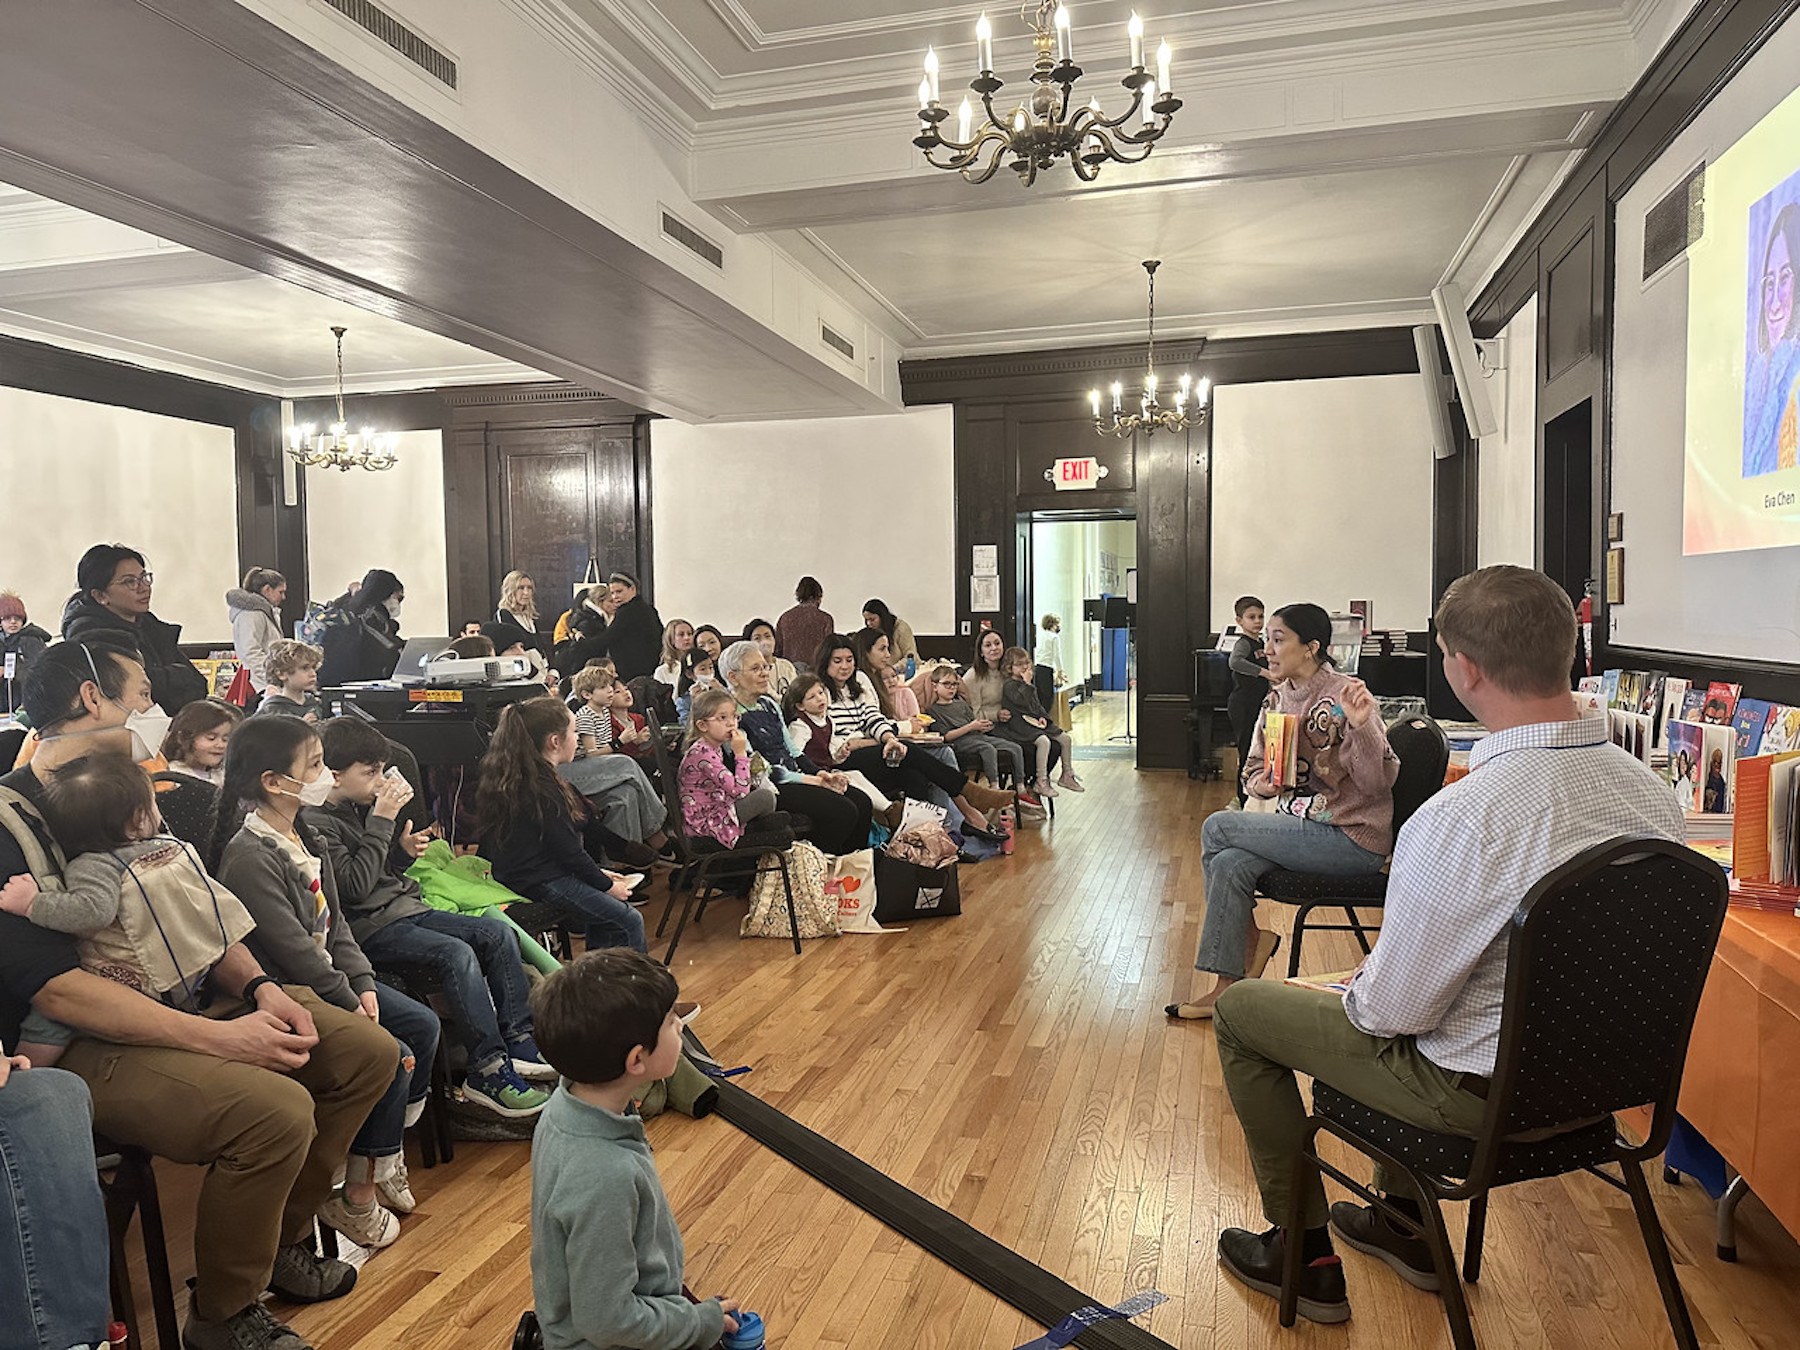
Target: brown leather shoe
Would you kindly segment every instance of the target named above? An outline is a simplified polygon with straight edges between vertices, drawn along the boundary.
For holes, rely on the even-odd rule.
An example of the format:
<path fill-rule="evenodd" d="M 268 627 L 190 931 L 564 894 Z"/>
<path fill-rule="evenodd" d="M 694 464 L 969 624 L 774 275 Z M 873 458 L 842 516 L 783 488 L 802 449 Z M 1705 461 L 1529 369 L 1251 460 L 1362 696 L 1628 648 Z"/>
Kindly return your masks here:
<path fill-rule="evenodd" d="M 965 800 L 985 814 L 997 810 L 1015 807 L 1015 796 L 1012 792 L 1000 791 L 971 781 L 964 784 L 962 794 Z"/>

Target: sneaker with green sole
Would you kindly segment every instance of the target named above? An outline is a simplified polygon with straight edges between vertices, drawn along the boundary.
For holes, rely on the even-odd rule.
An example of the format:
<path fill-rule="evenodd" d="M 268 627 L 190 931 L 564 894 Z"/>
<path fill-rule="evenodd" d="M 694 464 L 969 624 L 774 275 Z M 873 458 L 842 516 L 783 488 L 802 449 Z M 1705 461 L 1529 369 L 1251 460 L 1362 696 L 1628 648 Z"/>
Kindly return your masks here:
<path fill-rule="evenodd" d="M 508 1119 L 530 1118 L 540 1113 L 549 1100 L 549 1094 L 526 1084 L 511 1068 L 508 1062 L 488 1071 L 469 1074 L 463 1086 L 463 1100 Z"/>

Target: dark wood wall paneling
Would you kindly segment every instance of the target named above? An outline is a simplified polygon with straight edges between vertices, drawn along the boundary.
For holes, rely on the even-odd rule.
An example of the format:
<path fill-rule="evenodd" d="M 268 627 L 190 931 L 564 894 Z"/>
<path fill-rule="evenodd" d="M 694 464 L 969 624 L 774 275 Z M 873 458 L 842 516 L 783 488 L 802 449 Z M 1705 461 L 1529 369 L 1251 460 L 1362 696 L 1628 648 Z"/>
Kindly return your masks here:
<path fill-rule="evenodd" d="M 1575 590 L 1585 561 L 1586 578 L 1602 578 L 1613 459 L 1610 422 L 1614 205 L 1721 88 L 1731 80 L 1774 31 L 1800 10 L 1800 0 L 1702 0 L 1628 97 L 1613 112 L 1579 165 L 1472 305 L 1471 321 L 1479 337 L 1497 335 L 1533 294 L 1540 296 L 1537 341 L 1538 564 Z M 1610 621 L 1602 586 L 1595 600 L 1596 665 L 1664 670 L 1693 680 L 1727 679 L 1750 685 L 1759 696 L 1800 703 L 1800 667 L 1614 646 L 1607 639 Z M 1578 473 L 1585 456 L 1586 482 Z"/>
<path fill-rule="evenodd" d="M 1186 761 L 1184 718 L 1189 702 L 1192 652 L 1208 635 L 1211 594 L 1211 429 L 1121 441 L 1095 434 L 1085 392 L 1142 369 L 1141 345 L 905 362 L 901 366 L 903 400 L 910 405 L 949 404 L 954 406 L 958 629 L 988 621 L 1012 642 L 1025 637 L 1032 616 L 1019 614 L 1019 560 L 1013 542 L 1020 513 L 1050 511 L 1128 511 L 1136 514 L 1138 550 L 1138 764 L 1146 768 L 1182 768 Z M 1407 373 L 1418 371 L 1410 333 L 1402 328 L 1166 345 L 1162 367 L 1208 375 L 1216 384 Z M 999 549 L 1001 612 L 973 614 L 968 589 L 973 546 L 994 543 Z M 1057 456 L 1097 457 L 1110 471 L 1095 491 L 1057 492 L 1042 476 Z"/>

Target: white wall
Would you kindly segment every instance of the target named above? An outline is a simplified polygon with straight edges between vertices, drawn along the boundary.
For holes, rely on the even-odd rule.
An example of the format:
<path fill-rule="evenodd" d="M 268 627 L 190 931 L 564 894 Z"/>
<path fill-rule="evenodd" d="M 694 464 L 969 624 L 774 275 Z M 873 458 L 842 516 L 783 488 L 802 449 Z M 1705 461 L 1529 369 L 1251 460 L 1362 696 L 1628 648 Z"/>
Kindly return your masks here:
<path fill-rule="evenodd" d="M 1303 600 L 1343 611 L 1352 598 L 1371 600 L 1376 627 L 1423 629 L 1430 612 L 1433 466 L 1423 382 L 1418 374 L 1223 386 L 1214 394 L 1212 627 L 1219 629 L 1233 620 L 1232 603 L 1239 594 L 1258 594 L 1271 608 Z"/>
<path fill-rule="evenodd" d="M 306 469 L 308 585 L 314 600 L 328 600 L 344 591 L 347 582 L 376 567 L 394 572 L 406 589 L 400 630 L 404 636 L 435 637 L 449 633 L 442 440 L 439 430 L 399 433 L 396 467 L 375 474 L 364 470 Z"/>
<path fill-rule="evenodd" d="M 182 641 L 230 644 L 223 594 L 239 580 L 236 532 L 234 439 L 232 429 L 22 390 L 0 387 L 0 458 L 7 466 L 8 503 L 0 529 L 0 587 L 20 592 L 32 621 L 56 636 L 63 605 L 75 589 L 75 564 L 89 545 L 119 541 L 142 552 L 155 576 L 151 610 L 165 621 L 182 625 Z"/>
<path fill-rule="evenodd" d="M 1489 380 L 1489 389 L 1502 413 L 1501 431 L 1480 441 L 1478 454 L 1479 506 L 1477 550 L 1478 566 L 1510 564 L 1536 567 L 1535 506 L 1538 495 L 1536 452 L 1536 372 L 1538 300 L 1534 295 L 1504 329 L 1506 369 Z"/>
<path fill-rule="evenodd" d="M 950 633 L 954 622 L 956 586 L 968 584 L 955 570 L 953 414 L 947 406 L 873 417 L 691 426 L 664 420 L 652 424 L 652 510 L 656 607 L 666 621 L 679 617 L 737 632 L 754 616 L 773 620 L 792 604 L 795 583 L 804 573 L 817 577 L 825 591 L 824 607 L 849 631 L 861 624 L 860 605 L 878 596 L 918 633 Z"/>

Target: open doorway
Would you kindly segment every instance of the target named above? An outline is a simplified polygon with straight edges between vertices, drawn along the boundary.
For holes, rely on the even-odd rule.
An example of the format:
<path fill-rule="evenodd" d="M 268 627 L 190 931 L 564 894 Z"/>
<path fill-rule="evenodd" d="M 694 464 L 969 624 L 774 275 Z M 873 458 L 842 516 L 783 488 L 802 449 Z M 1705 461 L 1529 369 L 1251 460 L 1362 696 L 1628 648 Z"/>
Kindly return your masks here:
<path fill-rule="evenodd" d="M 1054 715 L 1070 732 L 1079 757 L 1098 757 L 1112 752 L 1130 758 L 1135 752 L 1126 736 L 1137 729 L 1127 724 L 1132 673 L 1129 629 L 1108 626 L 1106 598 L 1126 596 L 1129 575 L 1137 566 L 1136 518 L 1129 513 L 1040 512 L 1020 517 L 1020 534 L 1028 541 L 1029 565 L 1019 570 L 1030 582 L 1019 611 L 1020 638 L 1037 654 L 1045 631 L 1041 623 L 1046 614 L 1059 618 L 1061 667 Z M 1117 622 L 1121 606 L 1115 604 L 1111 622 Z"/>

